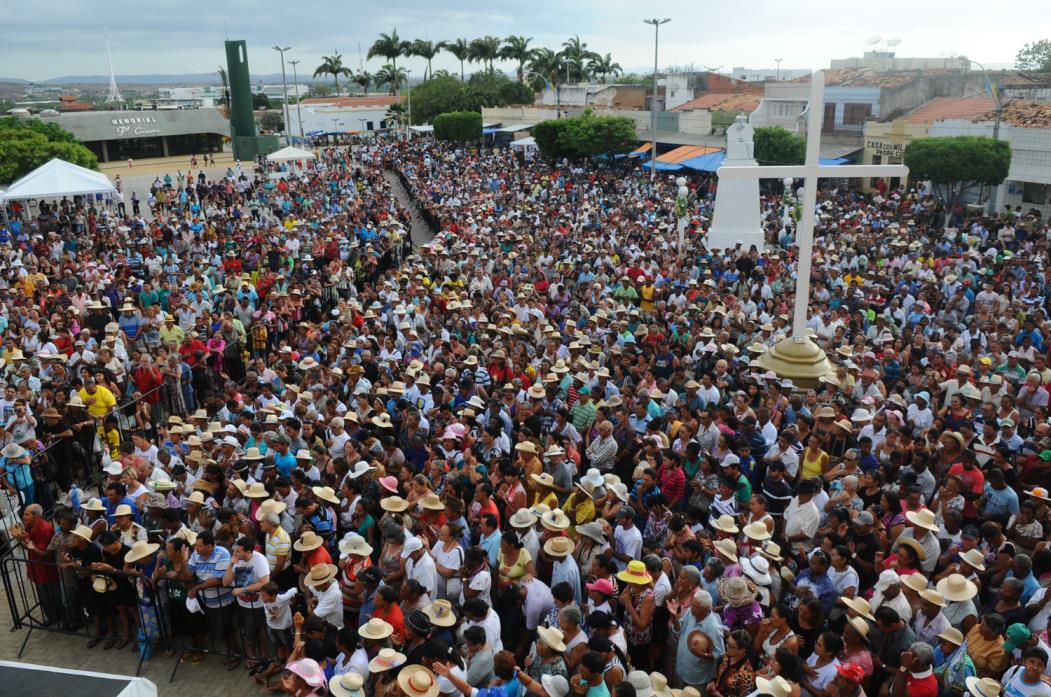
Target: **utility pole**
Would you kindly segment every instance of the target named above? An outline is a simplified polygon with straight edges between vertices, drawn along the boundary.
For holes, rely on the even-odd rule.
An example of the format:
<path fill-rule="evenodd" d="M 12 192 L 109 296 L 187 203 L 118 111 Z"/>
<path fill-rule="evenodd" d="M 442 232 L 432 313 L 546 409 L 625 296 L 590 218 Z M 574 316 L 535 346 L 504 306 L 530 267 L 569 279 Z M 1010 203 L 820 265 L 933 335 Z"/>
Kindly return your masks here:
<path fill-rule="evenodd" d="M 995 117 L 992 137 L 994 141 L 998 140 L 1004 108 L 1003 98 L 1001 92 L 991 81 L 989 74 L 983 64 L 967 58 L 970 63 L 979 67 L 982 71 L 995 105 Z M 993 189 L 987 205 L 987 213 L 994 217 L 998 215 L 1001 205 L 1000 198 L 1003 184 L 998 184 Z M 949 215 L 946 219 L 946 226 L 948 226 Z"/>
<path fill-rule="evenodd" d="M 279 52 L 281 56 L 283 95 L 284 122 L 285 126 L 286 145 L 290 145 L 289 127 L 290 129 L 288 108 L 287 101 L 287 85 L 285 65 L 284 52 L 290 50 L 291 47 L 282 47 L 275 45 L 273 49 Z"/>
<path fill-rule="evenodd" d="M 300 60 L 287 61 L 293 67 L 294 79 L 295 98 L 297 99 L 297 119 L 299 126 L 299 131 L 301 146 L 305 141 L 304 130 L 301 111 L 300 97 L 299 95 L 298 88 L 297 65 L 303 61 Z"/>
<path fill-rule="evenodd" d="M 779 58 L 775 58 L 775 62 L 777 65 L 776 76 L 776 80 L 780 81 L 780 65 L 783 59 Z"/>
<path fill-rule="evenodd" d="M 651 115 L 651 143 L 650 176 L 651 182 L 655 179 L 656 165 L 656 144 L 657 122 L 656 109 L 657 111 L 657 84 L 658 62 L 659 28 L 661 25 L 670 22 L 670 18 L 659 19 L 656 18 L 643 20 L 644 22 L 653 26 L 655 30 L 654 55 L 654 64 L 652 90 L 652 94 L 650 107 Z"/>

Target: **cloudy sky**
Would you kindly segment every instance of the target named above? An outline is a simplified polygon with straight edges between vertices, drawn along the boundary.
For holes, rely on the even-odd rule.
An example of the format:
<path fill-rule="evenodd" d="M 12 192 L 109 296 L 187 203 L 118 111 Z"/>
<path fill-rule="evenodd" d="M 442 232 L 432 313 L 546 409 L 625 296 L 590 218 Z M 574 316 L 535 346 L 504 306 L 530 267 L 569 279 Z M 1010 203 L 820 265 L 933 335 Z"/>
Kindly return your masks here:
<path fill-rule="evenodd" d="M 782 68 L 826 68 L 830 58 L 860 55 L 869 37 L 899 38 L 898 56 L 934 57 L 964 54 L 987 65 L 1009 66 L 1021 44 L 1047 37 L 1046 24 L 1035 20 L 1045 16 L 1046 0 L 1016 0 L 1007 11 L 995 11 L 986 0 L 923 1 L 889 0 L 863 7 L 830 0 L 749 0 L 711 3 L 694 0 L 660 0 L 646 4 L 624 0 L 386 0 L 369 4 L 331 0 L 280 3 L 269 0 L 183 0 L 177 2 L 94 0 L 8 0 L 1 75 L 39 80 L 70 74 L 105 74 L 107 70 L 102 32 L 108 26 L 117 74 L 213 72 L 224 60 L 223 38 L 246 39 L 252 72 L 278 73 L 281 64 L 270 47 L 277 43 L 294 47 L 291 55 L 313 68 L 323 55 L 340 50 L 346 64 L 354 69 L 378 33 L 396 27 L 402 38 L 438 40 L 519 34 L 533 37 L 536 45 L 558 46 L 566 37 L 578 33 L 591 49 L 610 54 L 627 70 L 652 65 L 653 30 L 641 22 L 644 17 L 660 16 L 673 19 L 661 32 L 661 65 L 773 67 L 775 58 L 783 58 Z M 435 68 L 459 69 L 455 59 L 446 54 L 436 61 Z M 410 59 L 407 64 L 416 76 L 422 74 L 422 60 Z M 380 65 L 379 58 L 366 66 L 373 71 Z"/>

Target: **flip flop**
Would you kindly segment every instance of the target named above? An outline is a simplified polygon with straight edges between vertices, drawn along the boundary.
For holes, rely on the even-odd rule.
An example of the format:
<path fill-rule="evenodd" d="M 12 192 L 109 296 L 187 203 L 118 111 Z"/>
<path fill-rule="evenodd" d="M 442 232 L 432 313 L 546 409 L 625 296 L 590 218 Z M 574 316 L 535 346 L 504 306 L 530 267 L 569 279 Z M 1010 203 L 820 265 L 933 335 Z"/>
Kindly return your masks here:
<path fill-rule="evenodd" d="M 117 642 L 116 647 L 118 650 L 123 649 L 128 645 L 129 641 L 128 639 L 124 639 L 122 638 Z"/>
<path fill-rule="evenodd" d="M 99 637 L 95 637 L 88 642 L 86 646 L 90 649 L 95 647 L 103 640 Z"/>
<path fill-rule="evenodd" d="M 108 650 L 113 648 L 117 644 L 117 640 L 112 638 L 107 640 L 103 646 L 103 650 Z"/>
<path fill-rule="evenodd" d="M 226 664 L 226 671 L 234 671 L 240 666 L 241 662 L 241 658 L 233 658 L 228 660 Z"/>

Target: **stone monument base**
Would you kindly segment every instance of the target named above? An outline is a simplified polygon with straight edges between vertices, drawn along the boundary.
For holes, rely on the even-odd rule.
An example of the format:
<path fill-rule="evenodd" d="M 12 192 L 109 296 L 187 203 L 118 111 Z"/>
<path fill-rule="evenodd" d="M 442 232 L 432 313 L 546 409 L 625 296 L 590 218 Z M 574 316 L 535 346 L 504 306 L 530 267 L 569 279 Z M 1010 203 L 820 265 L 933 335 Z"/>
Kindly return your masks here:
<path fill-rule="evenodd" d="M 759 357 L 758 362 L 764 370 L 771 370 L 781 378 L 789 379 L 798 387 L 807 389 L 818 387 L 821 376 L 834 372 L 835 368 L 821 348 L 808 337 L 790 337 L 778 343 L 769 351 Z"/>

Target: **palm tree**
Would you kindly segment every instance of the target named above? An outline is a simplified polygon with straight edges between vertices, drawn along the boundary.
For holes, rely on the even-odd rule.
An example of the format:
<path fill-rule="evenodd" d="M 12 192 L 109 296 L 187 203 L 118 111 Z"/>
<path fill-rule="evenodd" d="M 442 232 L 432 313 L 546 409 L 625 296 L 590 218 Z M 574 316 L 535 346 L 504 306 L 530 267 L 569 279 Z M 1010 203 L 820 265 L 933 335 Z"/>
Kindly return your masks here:
<path fill-rule="evenodd" d="M 397 95 L 401 82 L 407 82 L 408 77 L 404 68 L 397 68 L 392 62 L 382 67 L 374 76 L 374 82 L 377 86 L 390 85 L 390 95 Z"/>
<path fill-rule="evenodd" d="M 501 41 L 498 37 L 486 36 L 472 40 L 470 44 L 470 56 L 473 61 L 483 64 L 488 72 L 494 72 L 494 61 L 500 57 L 500 51 Z"/>
<path fill-rule="evenodd" d="M 219 104 L 222 108 L 228 106 L 229 96 L 229 86 L 226 68 L 219 66 L 217 72 L 221 82 L 222 87 L 220 101 L 219 99 Z"/>
<path fill-rule="evenodd" d="M 436 44 L 429 40 L 415 40 L 411 45 L 409 54 L 415 56 L 420 57 L 425 59 L 427 64 L 424 75 L 424 81 L 428 80 L 432 75 L 431 63 L 441 49 L 441 42 Z"/>
<path fill-rule="evenodd" d="M 587 44 L 581 40 L 579 36 L 574 36 L 564 42 L 562 52 L 564 63 L 569 66 L 569 81 L 573 80 L 580 81 L 586 79 L 586 74 L 585 67 L 587 62 L 598 56 L 596 53 L 587 49 Z"/>
<path fill-rule="evenodd" d="M 528 64 L 528 68 L 530 72 L 529 84 L 535 90 L 539 91 L 549 84 L 553 86 L 561 83 L 564 72 L 563 54 L 554 52 L 549 47 L 535 49 Z"/>
<path fill-rule="evenodd" d="M 531 37 L 513 35 L 506 38 L 504 45 L 500 48 L 499 57 L 508 60 L 517 61 L 518 65 L 517 72 L 517 78 L 519 82 L 523 82 L 524 78 L 525 66 L 532 56 L 533 52 L 528 46 L 532 39 Z"/>
<path fill-rule="evenodd" d="M 466 40 L 461 38 L 454 41 L 450 41 L 442 42 L 440 45 L 444 50 L 450 53 L 459 60 L 461 69 L 461 81 L 464 81 L 464 62 L 470 58 L 471 54 L 470 44 Z"/>
<path fill-rule="evenodd" d="M 406 103 L 396 102 L 389 106 L 385 115 L 385 119 L 389 122 L 393 122 L 397 125 L 402 125 L 408 121 L 408 116 Z"/>
<path fill-rule="evenodd" d="M 351 75 L 350 69 L 343 66 L 342 61 L 342 55 L 337 51 L 331 56 L 323 56 L 321 65 L 316 68 L 313 74 L 314 78 L 327 74 L 333 76 L 335 84 L 335 95 L 339 96 L 339 86 L 338 79 L 340 75 L 347 76 Z"/>
<path fill-rule="evenodd" d="M 442 78 L 451 78 L 456 77 L 446 69 L 438 69 L 431 74 L 431 79 Z"/>
<path fill-rule="evenodd" d="M 365 97 L 367 96 L 369 87 L 373 81 L 373 76 L 368 72 L 363 70 L 352 75 L 352 81 L 359 86 L 363 88 Z"/>
<path fill-rule="evenodd" d="M 381 33 L 379 37 L 370 48 L 367 54 L 368 59 L 378 56 L 385 57 L 395 68 L 397 67 L 396 58 L 410 54 L 411 45 L 408 41 L 404 41 L 399 37 L 395 27 L 390 34 Z"/>
<path fill-rule="evenodd" d="M 607 75 L 611 75 L 615 77 L 623 73 L 622 67 L 617 63 L 612 60 L 611 54 L 608 53 L 603 56 L 597 55 L 590 60 L 587 65 L 587 69 L 593 77 L 597 77 L 601 76 L 601 82 L 605 84 Z"/>

